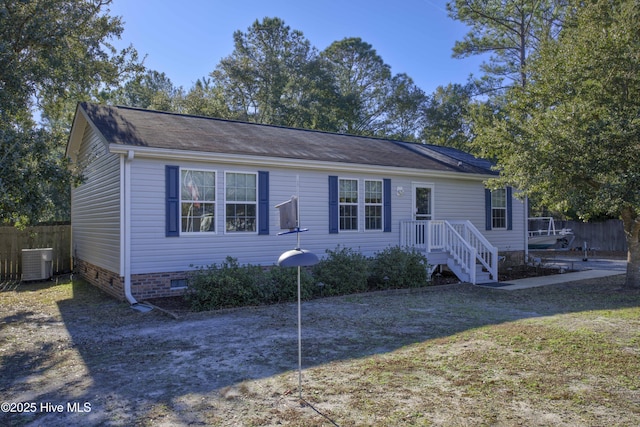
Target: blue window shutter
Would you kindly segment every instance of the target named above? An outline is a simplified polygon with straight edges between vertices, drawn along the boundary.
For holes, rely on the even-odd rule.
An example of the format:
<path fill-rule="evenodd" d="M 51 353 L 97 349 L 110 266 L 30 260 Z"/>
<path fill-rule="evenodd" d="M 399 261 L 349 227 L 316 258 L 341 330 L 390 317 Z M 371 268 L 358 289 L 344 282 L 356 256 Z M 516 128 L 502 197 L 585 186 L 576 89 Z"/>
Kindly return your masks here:
<path fill-rule="evenodd" d="M 506 198 L 507 230 L 512 230 L 513 228 L 512 203 L 512 187 L 508 186 L 507 188 L 506 186 Z"/>
<path fill-rule="evenodd" d="M 179 236 L 180 226 L 179 227 L 180 219 L 179 213 L 180 211 L 180 204 L 179 195 L 180 179 L 179 166 L 174 166 L 166 165 L 165 170 L 166 198 L 166 214 L 165 218 L 166 224 L 166 237 L 174 237 Z"/>
<path fill-rule="evenodd" d="M 338 233 L 339 229 L 339 206 L 338 199 L 339 195 L 338 190 L 338 176 L 329 176 L 329 233 L 332 234 Z"/>
<path fill-rule="evenodd" d="M 384 220 L 383 231 L 386 232 L 392 232 L 392 225 L 391 194 L 391 179 L 383 179 L 383 216 Z"/>
<path fill-rule="evenodd" d="M 259 235 L 269 235 L 269 171 L 258 171 L 258 217 Z"/>
<path fill-rule="evenodd" d="M 492 218 L 491 195 L 491 190 L 489 189 L 485 189 L 485 229 L 487 230 L 491 230 L 492 228 Z"/>

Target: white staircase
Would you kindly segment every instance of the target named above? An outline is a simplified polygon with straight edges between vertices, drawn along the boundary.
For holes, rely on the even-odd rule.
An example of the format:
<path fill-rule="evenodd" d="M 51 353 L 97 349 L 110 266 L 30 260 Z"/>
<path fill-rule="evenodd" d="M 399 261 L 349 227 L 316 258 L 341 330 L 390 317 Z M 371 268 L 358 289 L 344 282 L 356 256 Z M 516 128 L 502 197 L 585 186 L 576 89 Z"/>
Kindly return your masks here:
<path fill-rule="evenodd" d="M 425 252 L 428 260 L 433 266 L 446 263 L 449 268 L 460 280 L 474 284 L 497 282 L 498 262 L 497 248 L 491 245 L 488 241 L 470 221 L 429 220 L 425 221 L 415 220 L 417 221 L 402 221 L 400 229 L 400 246 L 409 246 Z"/>

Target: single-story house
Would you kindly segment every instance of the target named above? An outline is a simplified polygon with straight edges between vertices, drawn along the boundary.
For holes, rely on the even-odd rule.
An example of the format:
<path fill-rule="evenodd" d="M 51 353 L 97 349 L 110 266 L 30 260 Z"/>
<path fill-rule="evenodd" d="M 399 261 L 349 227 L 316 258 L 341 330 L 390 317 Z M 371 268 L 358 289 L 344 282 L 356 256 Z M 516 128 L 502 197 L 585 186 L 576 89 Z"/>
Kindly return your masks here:
<path fill-rule="evenodd" d="M 234 257 L 242 264 L 274 265 L 282 253 L 295 247 L 295 237 L 281 233 L 277 205 L 297 195 L 299 199 L 300 226 L 309 229 L 301 237 L 302 247 L 322 257 L 327 249 L 349 246 L 369 256 L 390 246 L 410 246 L 425 252 L 431 265 L 448 265 L 462 280 L 474 283 L 497 281 L 498 253 L 526 251 L 526 204 L 514 197 L 510 188 L 488 191 L 484 182 L 496 175 L 489 162 L 452 148 L 155 111 L 125 107 L 79 103 L 72 127 L 66 154 L 85 179 L 72 190 L 72 250 L 77 274 L 114 296 L 132 303 L 147 298 L 182 294 L 190 271 Z"/>

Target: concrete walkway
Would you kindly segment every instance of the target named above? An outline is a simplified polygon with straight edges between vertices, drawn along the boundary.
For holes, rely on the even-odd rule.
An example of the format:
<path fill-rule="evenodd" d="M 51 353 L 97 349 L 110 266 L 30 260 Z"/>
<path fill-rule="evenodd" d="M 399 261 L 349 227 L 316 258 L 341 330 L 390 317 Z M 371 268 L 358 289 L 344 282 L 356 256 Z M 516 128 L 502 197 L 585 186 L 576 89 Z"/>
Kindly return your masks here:
<path fill-rule="evenodd" d="M 569 270 L 579 270 L 567 273 L 521 279 L 478 286 L 483 286 L 506 290 L 514 290 L 569 282 L 574 281 L 626 274 L 626 260 L 598 258 L 585 260 L 580 258 L 557 255 L 544 259 L 543 264 L 548 267 L 552 267 L 563 268 Z"/>
<path fill-rule="evenodd" d="M 591 258 L 585 260 L 581 258 L 560 255 L 547 258 L 542 260 L 542 265 L 547 267 L 564 268 L 568 270 L 575 270 L 579 271 L 586 270 L 613 270 L 622 272 L 626 272 L 627 263 L 626 259 Z"/>
<path fill-rule="evenodd" d="M 616 270 L 586 270 L 574 272 L 544 276 L 534 277 L 503 282 L 491 285 L 478 285 L 505 290 L 516 290 L 549 285 L 589 279 L 625 274 L 627 272 Z"/>

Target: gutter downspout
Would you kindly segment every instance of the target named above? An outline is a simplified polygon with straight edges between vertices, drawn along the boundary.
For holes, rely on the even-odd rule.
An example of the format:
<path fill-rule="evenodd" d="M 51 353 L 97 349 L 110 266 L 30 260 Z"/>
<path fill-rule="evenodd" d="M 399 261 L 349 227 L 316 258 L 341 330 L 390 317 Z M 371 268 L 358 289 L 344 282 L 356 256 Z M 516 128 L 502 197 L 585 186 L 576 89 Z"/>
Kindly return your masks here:
<path fill-rule="evenodd" d="M 121 212 L 121 269 L 124 280 L 124 290 L 127 301 L 133 306 L 139 303 L 133 296 L 131 292 L 131 239 L 130 235 L 131 225 L 131 163 L 134 158 L 134 152 L 130 149 L 125 156 L 121 155 Z"/>

